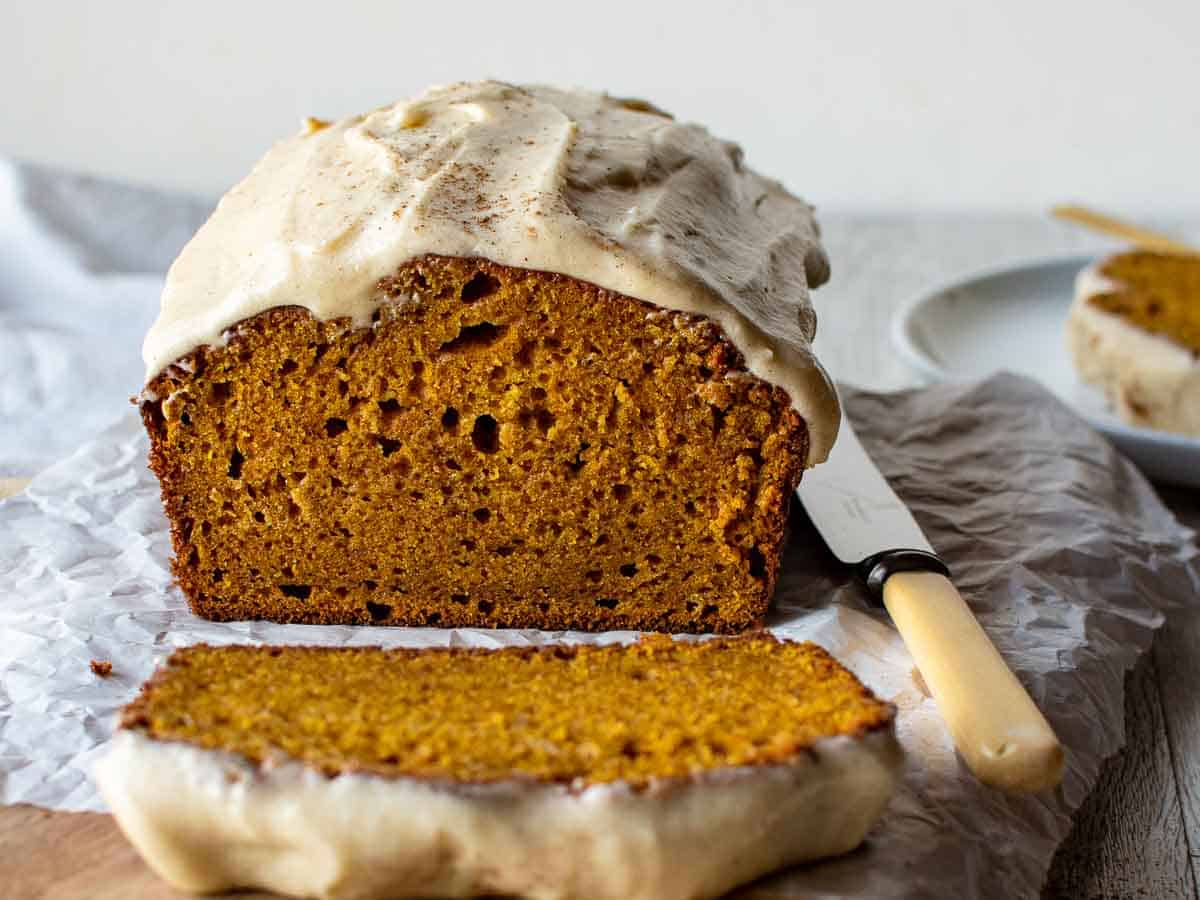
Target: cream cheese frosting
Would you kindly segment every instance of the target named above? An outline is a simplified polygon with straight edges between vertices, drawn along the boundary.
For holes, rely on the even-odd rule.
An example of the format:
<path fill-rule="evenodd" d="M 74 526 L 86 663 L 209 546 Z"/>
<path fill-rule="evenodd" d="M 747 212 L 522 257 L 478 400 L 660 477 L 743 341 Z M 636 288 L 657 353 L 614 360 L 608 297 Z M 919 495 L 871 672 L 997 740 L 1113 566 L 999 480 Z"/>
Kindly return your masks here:
<path fill-rule="evenodd" d="M 1131 424 L 1185 435 L 1200 436 L 1200 359 L 1191 350 L 1163 336 L 1144 330 L 1090 302 L 1093 297 L 1122 289 L 1121 285 L 1104 276 L 1098 263 L 1081 271 L 1076 280 L 1075 299 L 1069 314 L 1066 331 L 1068 347 L 1080 378 L 1103 389 L 1109 401 L 1120 417 Z"/>
<path fill-rule="evenodd" d="M 209 892 L 244 886 L 331 900 L 418 897 L 458 898 L 497 894 L 543 900 L 696 900 L 714 897 L 777 868 L 849 851 L 860 843 L 891 797 L 901 755 L 891 727 L 859 737 L 825 738 L 787 764 L 723 770 L 635 790 L 617 783 L 575 787 L 537 782 L 463 786 L 367 774 L 342 774 L 331 778 L 291 760 L 260 768 L 237 756 L 184 743 L 157 741 L 136 730 L 120 730 L 94 774 L 123 831 L 151 866 L 177 889 Z"/>
<path fill-rule="evenodd" d="M 270 308 L 297 304 L 323 320 L 345 317 L 364 327 L 383 298 L 378 283 L 410 259 L 428 254 L 485 258 L 501 264 L 564 274 L 658 306 L 708 317 L 720 325 L 753 374 L 784 389 L 809 428 L 809 465 L 824 460 L 835 437 L 840 414 L 835 392 L 811 350 L 816 325 L 808 291 L 828 279 L 829 268 L 811 206 L 744 166 L 740 149 L 696 125 L 681 124 L 647 104 L 596 93 L 481 82 L 432 89 L 424 96 L 330 124 L 312 121 L 304 132 L 279 142 L 227 196 L 170 268 L 160 314 L 144 341 L 147 381 L 199 345 L 221 344 L 232 325 Z"/>

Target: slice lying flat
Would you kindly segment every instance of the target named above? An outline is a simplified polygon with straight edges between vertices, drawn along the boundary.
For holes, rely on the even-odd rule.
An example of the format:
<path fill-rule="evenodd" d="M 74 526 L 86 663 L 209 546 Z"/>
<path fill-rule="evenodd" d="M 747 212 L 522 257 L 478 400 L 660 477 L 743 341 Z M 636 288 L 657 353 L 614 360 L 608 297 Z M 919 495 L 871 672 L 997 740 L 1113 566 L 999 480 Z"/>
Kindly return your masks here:
<path fill-rule="evenodd" d="M 848 851 L 859 844 L 890 798 L 899 760 L 891 706 L 878 700 L 820 647 L 757 635 L 695 643 L 654 636 L 631 646 L 407 650 L 197 646 L 175 652 L 125 712 L 110 752 L 97 768 L 98 781 L 124 831 L 150 864 L 176 887 L 200 892 L 252 886 L 312 897 L 466 897 L 497 894 L 536 898 L 710 898 L 779 867 Z"/>

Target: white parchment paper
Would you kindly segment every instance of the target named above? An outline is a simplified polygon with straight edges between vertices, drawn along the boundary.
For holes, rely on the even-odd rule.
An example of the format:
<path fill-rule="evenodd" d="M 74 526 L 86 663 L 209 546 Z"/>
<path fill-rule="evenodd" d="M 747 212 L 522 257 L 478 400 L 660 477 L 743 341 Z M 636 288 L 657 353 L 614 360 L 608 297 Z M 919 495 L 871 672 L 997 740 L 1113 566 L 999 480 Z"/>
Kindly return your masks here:
<path fill-rule="evenodd" d="M 1175 521 L 1139 473 L 1063 406 L 1031 382 L 1000 375 L 977 386 L 946 386 L 890 395 L 848 392 L 847 407 L 867 446 L 954 571 L 955 580 L 995 642 L 1045 711 L 1069 750 L 1066 779 L 1054 794 L 1013 800 L 981 786 L 966 773 L 899 637 L 860 587 L 830 558 L 801 511 L 796 514 L 770 626 L 779 636 L 820 642 L 900 710 L 897 729 L 908 758 L 902 786 L 865 847 L 844 858 L 784 873 L 743 890 L 739 896 L 756 898 L 911 897 L 1035 897 L 1056 846 L 1070 830 L 1070 817 L 1095 782 L 1101 762 L 1123 742 L 1123 674 L 1146 648 L 1166 609 L 1193 600 L 1200 588 L 1193 535 Z M 155 481 L 144 465 L 147 446 L 139 421 L 131 413 L 71 457 L 43 472 L 25 492 L 0 504 L 0 801 L 69 810 L 103 809 L 88 773 L 112 731 L 115 714 L 170 649 L 199 641 L 405 646 L 460 644 L 473 646 L 626 640 L 634 635 L 211 623 L 192 616 L 169 575 L 169 540 Z M 113 675 L 103 680 L 90 671 L 91 659 L 112 661 Z"/>

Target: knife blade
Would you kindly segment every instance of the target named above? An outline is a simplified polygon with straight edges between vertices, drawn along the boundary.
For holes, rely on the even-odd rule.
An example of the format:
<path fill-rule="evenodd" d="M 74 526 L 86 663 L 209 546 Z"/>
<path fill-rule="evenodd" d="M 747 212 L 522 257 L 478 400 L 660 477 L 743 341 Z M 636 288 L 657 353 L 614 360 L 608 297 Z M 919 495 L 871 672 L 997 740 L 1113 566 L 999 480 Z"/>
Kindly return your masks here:
<path fill-rule="evenodd" d="M 835 557 L 858 573 L 876 599 L 881 600 L 905 642 L 967 767 L 984 783 L 1011 793 L 1036 792 L 1059 784 L 1065 763 L 1062 746 L 1045 718 L 1000 655 L 949 578 L 950 573 L 907 508 L 872 461 L 845 415 L 828 461 L 805 473 L 797 492 L 807 514 Z"/>

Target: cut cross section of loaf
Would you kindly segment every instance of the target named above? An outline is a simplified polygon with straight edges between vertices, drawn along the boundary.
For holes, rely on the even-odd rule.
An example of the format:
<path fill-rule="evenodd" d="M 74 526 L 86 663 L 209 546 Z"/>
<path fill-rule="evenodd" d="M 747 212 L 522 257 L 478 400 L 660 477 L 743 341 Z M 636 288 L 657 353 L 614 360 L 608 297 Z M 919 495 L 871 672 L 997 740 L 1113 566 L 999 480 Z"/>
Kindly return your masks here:
<path fill-rule="evenodd" d="M 111 751 L 97 768 L 98 781 L 122 828 L 153 867 L 177 887 L 200 892 L 256 886 L 299 896 L 339 898 L 510 896 L 560 900 L 695 900 L 712 897 L 783 866 L 849 851 L 859 844 L 892 793 L 899 758 L 892 711 L 816 645 L 785 643 L 764 635 L 690 644 L 658 636 L 630 646 L 446 650 L 196 647 L 176 652 L 126 710 Z"/>
<path fill-rule="evenodd" d="M 467 260 L 427 257 L 404 266 L 386 286 L 399 299 L 382 304 L 375 326 L 357 330 L 345 321 L 319 322 L 301 308 L 273 309 L 243 323 L 225 346 L 200 349 L 150 383 L 150 393 L 170 399 L 142 404 L 152 441 L 151 464 L 162 483 L 176 549 L 176 574 L 197 613 L 213 619 L 267 618 L 295 622 L 732 631 L 761 621 L 773 587 L 790 496 L 806 456 L 805 426 L 780 390 L 742 373 L 740 355 L 711 323 L 606 292 L 576 280 Z"/>
<path fill-rule="evenodd" d="M 825 458 L 838 424 L 837 395 L 810 351 L 815 322 L 807 291 L 829 276 L 810 206 L 743 166 L 738 149 L 635 100 L 487 83 L 454 86 L 338 124 L 319 123 L 277 146 L 224 200 L 170 270 L 160 316 L 146 340 L 147 384 L 140 400 L 173 537 L 176 576 L 196 613 L 217 620 L 263 618 L 289 622 L 733 632 L 763 622 L 776 578 L 790 498 L 804 468 Z"/>

